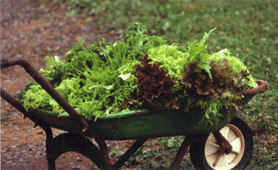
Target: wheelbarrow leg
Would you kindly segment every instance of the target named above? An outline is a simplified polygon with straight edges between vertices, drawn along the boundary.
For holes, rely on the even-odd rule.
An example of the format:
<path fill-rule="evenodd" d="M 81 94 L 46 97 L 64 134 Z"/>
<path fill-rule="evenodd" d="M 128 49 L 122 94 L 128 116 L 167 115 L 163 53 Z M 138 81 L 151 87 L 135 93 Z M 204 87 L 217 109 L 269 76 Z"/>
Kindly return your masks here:
<path fill-rule="evenodd" d="M 108 166 L 105 160 L 101 159 L 101 151 L 87 138 L 81 135 L 76 134 L 72 133 L 64 133 L 66 134 L 61 134 L 57 136 L 53 139 L 51 140 L 47 140 L 47 157 L 49 169 L 55 169 L 55 160 L 61 155 L 69 151 L 71 151 L 79 153 L 85 156 L 98 166 L 98 168 L 103 169 L 112 169 L 107 167 Z"/>
<path fill-rule="evenodd" d="M 55 170 L 56 168 L 55 162 L 56 158 L 52 157 L 52 144 L 51 146 L 53 139 L 53 134 L 51 129 L 49 128 L 50 129 L 46 128 L 48 129 L 43 128 L 46 134 L 46 155 L 48 163 L 48 169 L 51 170 Z"/>
<path fill-rule="evenodd" d="M 52 156 L 54 155 L 53 154 L 52 150 L 53 151 L 52 147 L 53 147 L 51 143 L 52 143 L 52 140 L 46 139 L 46 154 L 48 165 L 48 169 L 51 170 L 55 170 L 56 168 L 55 162 L 56 158 Z"/>
<path fill-rule="evenodd" d="M 186 152 L 188 147 L 192 141 L 193 139 L 193 137 L 191 136 L 187 137 L 186 136 L 180 148 L 179 149 L 177 154 L 175 158 L 170 167 L 170 169 L 177 169 L 177 168 L 180 164 Z"/>
<path fill-rule="evenodd" d="M 48 169 L 51 170 L 55 170 L 56 169 L 55 166 L 55 160 L 51 159 L 47 159 L 48 163 Z"/>
<path fill-rule="evenodd" d="M 112 169 L 118 169 L 133 155 L 145 142 L 148 138 L 143 138 L 139 139 L 126 151 L 124 155 L 122 155 L 118 161 L 112 166 Z"/>

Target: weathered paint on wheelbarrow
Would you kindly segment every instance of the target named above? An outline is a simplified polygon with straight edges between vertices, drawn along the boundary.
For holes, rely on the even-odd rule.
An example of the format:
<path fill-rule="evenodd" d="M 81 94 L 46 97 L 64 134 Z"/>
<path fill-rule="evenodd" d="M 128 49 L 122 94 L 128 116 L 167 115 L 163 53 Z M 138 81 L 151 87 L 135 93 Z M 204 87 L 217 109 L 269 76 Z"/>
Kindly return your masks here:
<path fill-rule="evenodd" d="M 110 115 L 104 117 L 100 117 L 97 121 L 87 119 L 88 124 L 93 127 L 97 129 L 102 136 L 107 140 L 117 140 L 136 139 L 146 137 L 150 138 L 151 137 L 176 136 L 177 135 L 191 135 L 207 133 L 221 129 L 224 126 L 236 115 L 235 109 L 231 110 L 230 118 L 224 119 L 213 125 L 206 124 L 201 122 L 203 117 L 203 110 L 199 108 L 193 108 L 186 112 L 179 110 L 164 110 L 152 112 L 139 112 L 127 114 L 122 113 Z M 58 117 L 42 111 L 41 110 L 38 114 L 42 116 L 50 126 L 60 129 L 80 134 L 84 134 L 81 127 L 78 126 L 72 118 L 68 117 Z M 243 105 L 247 103 L 253 96 L 248 96 L 239 102 Z"/>
<path fill-rule="evenodd" d="M 216 124 L 212 126 L 200 123 L 203 116 L 202 110 L 195 108 L 197 109 L 192 109 L 187 112 L 176 110 L 168 110 L 146 113 L 146 114 L 130 116 L 121 118 L 100 120 L 96 122 L 96 126 L 105 139 L 132 139 L 144 137 L 160 137 L 165 136 L 188 135 L 199 134 L 206 133 L 217 130 L 221 128 L 227 124 L 230 120 L 223 120 Z M 233 111 L 232 117 L 235 115 Z"/>

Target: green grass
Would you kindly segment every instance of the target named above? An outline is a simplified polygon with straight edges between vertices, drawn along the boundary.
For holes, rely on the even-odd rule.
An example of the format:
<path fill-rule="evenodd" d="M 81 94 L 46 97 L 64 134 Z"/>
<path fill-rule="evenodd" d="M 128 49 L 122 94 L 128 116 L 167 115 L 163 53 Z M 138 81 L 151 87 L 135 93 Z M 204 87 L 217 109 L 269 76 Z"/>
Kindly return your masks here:
<path fill-rule="evenodd" d="M 202 37 L 204 32 L 207 32 L 213 28 L 218 28 L 211 35 L 207 42 L 209 46 L 209 52 L 215 52 L 228 47 L 234 56 L 239 57 L 248 67 L 254 78 L 266 80 L 270 83 L 270 89 L 266 93 L 256 95 L 246 106 L 239 115 L 247 121 L 254 131 L 255 137 L 254 157 L 248 169 L 263 169 L 266 167 L 269 169 L 277 167 L 277 154 L 278 143 L 277 139 L 266 148 L 263 143 L 275 137 L 278 132 L 278 28 L 278 5 L 277 0 L 239 0 L 223 1 L 213 0 L 209 1 L 185 0 L 166 0 L 162 1 L 130 0 L 99 1 L 87 0 L 72 0 L 67 2 L 69 9 L 68 16 L 78 15 L 88 19 L 103 32 L 110 30 L 125 30 L 129 24 L 138 21 L 147 26 L 150 34 L 154 34 L 162 36 L 170 43 L 175 43 L 186 46 L 188 41 L 193 41 Z M 266 138 L 261 140 L 257 134 L 266 133 Z"/>

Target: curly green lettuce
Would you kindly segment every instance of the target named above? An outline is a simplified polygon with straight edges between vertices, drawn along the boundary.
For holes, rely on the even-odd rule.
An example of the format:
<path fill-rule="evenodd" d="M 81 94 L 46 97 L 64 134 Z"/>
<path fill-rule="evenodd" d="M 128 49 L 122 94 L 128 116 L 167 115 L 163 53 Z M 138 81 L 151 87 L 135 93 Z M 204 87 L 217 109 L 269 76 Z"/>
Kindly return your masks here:
<path fill-rule="evenodd" d="M 188 62 L 188 56 L 187 58 L 188 53 L 184 52 L 178 50 L 178 46 L 172 45 L 163 45 L 158 47 L 157 47 L 149 49 L 149 50 L 147 53 L 150 59 L 152 59 L 152 63 L 156 62 L 160 62 L 161 64 L 160 68 L 161 68 L 164 70 L 168 70 L 169 72 L 170 77 L 174 79 L 181 79 L 182 75 L 181 72 L 185 71 L 187 62 Z"/>
<path fill-rule="evenodd" d="M 233 56 L 231 56 L 231 52 L 227 49 L 225 49 L 218 52 L 212 54 L 209 59 L 208 62 L 213 61 L 211 60 L 217 61 L 221 59 L 225 59 L 228 60 L 228 65 L 232 67 L 234 71 L 238 72 L 246 69 L 247 73 L 251 73 L 249 71 L 242 61 L 240 59 Z M 253 88 L 258 87 L 258 86 L 253 77 L 251 74 L 247 75 L 248 81 L 246 81 L 247 85 L 251 88 Z"/>

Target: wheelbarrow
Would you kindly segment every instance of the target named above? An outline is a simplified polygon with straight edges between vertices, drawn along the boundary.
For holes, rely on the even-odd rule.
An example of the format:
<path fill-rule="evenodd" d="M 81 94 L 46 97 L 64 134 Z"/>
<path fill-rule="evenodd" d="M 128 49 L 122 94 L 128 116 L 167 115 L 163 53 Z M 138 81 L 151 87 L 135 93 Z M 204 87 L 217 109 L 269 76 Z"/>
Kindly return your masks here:
<path fill-rule="evenodd" d="M 34 122 L 35 126 L 39 126 L 46 132 L 46 153 L 49 169 L 55 169 L 55 160 L 62 154 L 69 151 L 74 151 L 82 154 L 96 164 L 99 169 L 119 169 L 149 138 L 171 136 L 185 136 L 184 140 L 169 169 L 177 169 L 181 162 L 190 145 L 190 158 L 195 168 L 200 169 L 245 169 L 251 158 L 253 150 L 253 140 L 249 126 L 243 120 L 236 116 L 236 109 L 232 110 L 228 119 L 224 119 L 217 124 L 212 125 L 200 124 L 202 117 L 202 109 L 198 108 L 193 108 L 189 109 L 187 114 L 179 110 L 162 110 L 151 112 L 146 111 L 124 112 L 103 116 L 94 121 L 94 119 L 85 119 L 77 113 L 73 107 L 56 91 L 50 83 L 24 59 L 1 59 L 1 69 L 16 65 L 20 65 L 35 79 L 60 105 L 70 116 L 58 116 L 51 114 L 44 110 L 26 111 L 21 103 L 1 88 L 1 97 Z M 130 139 L 137 139 L 134 143 L 119 159 L 115 164 L 110 165 L 107 146 L 104 140 L 128 140 Z M 261 80 L 255 80 L 259 87 L 245 90 L 236 93 L 245 97 L 239 101 L 244 106 L 254 95 L 267 91 L 269 87 L 268 82 Z M 51 127 L 67 131 L 69 133 L 61 134 L 54 138 Z M 97 142 L 98 148 L 93 144 L 89 138 L 93 138 Z"/>

